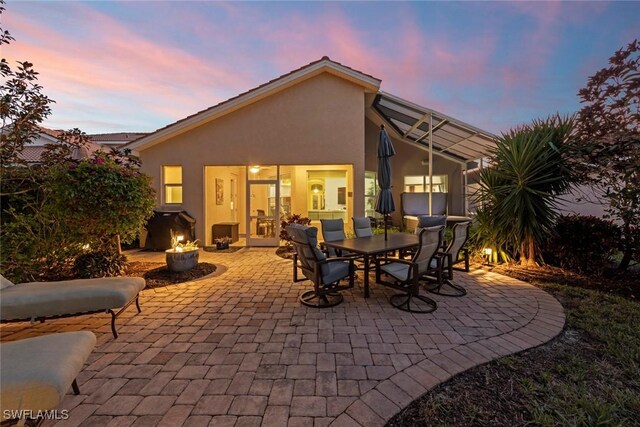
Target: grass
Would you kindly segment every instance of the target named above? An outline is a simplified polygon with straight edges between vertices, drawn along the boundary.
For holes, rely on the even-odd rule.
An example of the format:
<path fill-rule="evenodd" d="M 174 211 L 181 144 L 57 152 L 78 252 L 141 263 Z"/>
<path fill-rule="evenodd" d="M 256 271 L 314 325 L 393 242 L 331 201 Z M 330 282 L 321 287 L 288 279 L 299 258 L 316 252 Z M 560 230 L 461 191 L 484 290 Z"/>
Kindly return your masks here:
<path fill-rule="evenodd" d="M 462 374 L 436 388 L 412 404 L 389 422 L 390 426 L 428 425 L 483 426 L 507 425 L 512 426 L 536 425 L 545 426 L 640 426 L 640 328 L 637 323 L 640 318 L 640 303 L 614 295 L 564 285 L 548 284 L 540 286 L 553 295 L 563 304 L 567 317 L 566 328 L 560 336 L 543 346 L 497 360 Z"/>

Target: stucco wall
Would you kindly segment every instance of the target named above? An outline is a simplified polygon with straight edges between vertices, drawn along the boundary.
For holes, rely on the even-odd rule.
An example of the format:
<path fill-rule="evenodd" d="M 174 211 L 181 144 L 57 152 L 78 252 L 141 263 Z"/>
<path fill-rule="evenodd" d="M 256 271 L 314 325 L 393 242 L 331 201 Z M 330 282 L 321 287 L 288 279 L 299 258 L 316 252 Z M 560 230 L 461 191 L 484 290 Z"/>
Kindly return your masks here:
<path fill-rule="evenodd" d="M 142 169 L 153 177 L 154 187 L 161 190 L 161 168 L 163 164 L 183 165 L 183 208 L 196 218 L 198 238 L 205 238 L 204 195 L 204 167 L 219 165 L 273 165 L 352 164 L 354 176 L 354 194 L 363 194 L 364 156 L 364 89 L 352 83 L 325 73 L 309 79 L 232 113 L 141 151 Z M 360 212 L 364 210 L 362 198 L 356 197 L 354 201 L 354 212 Z"/>
<path fill-rule="evenodd" d="M 429 175 L 428 166 L 422 164 L 422 160 L 428 159 L 428 151 L 416 147 L 392 137 L 396 154 L 392 159 L 392 180 L 394 201 L 396 205 L 396 211 L 392 216 L 394 223 L 399 224 L 401 219 L 400 204 L 400 195 L 403 191 L 404 185 L 404 177 L 412 175 Z M 433 157 L 434 167 L 433 175 L 448 175 L 448 211 L 450 215 L 462 215 L 464 210 L 464 203 L 462 195 L 462 184 L 461 165 L 439 156 L 434 153 Z M 366 147 L 365 170 L 377 172 L 377 146 L 379 135 L 379 126 L 367 118 L 366 123 Z"/>

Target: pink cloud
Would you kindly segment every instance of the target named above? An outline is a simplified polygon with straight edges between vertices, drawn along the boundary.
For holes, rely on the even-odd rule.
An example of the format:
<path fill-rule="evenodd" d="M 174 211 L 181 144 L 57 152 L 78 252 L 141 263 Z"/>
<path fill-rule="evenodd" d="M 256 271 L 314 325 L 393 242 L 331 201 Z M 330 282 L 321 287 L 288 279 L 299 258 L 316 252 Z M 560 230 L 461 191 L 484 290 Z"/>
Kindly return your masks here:
<path fill-rule="evenodd" d="M 97 114 L 110 114 L 122 116 L 123 111 L 130 110 L 130 114 L 156 114 L 164 117 L 167 122 L 178 119 L 228 98 L 230 89 L 239 92 L 245 90 L 249 85 L 247 77 L 237 70 L 191 54 L 183 50 L 143 38 L 113 19 L 90 8 L 77 6 L 72 9 L 78 21 L 86 24 L 82 29 L 83 37 L 73 37 L 57 32 L 54 28 L 42 23 L 32 23 L 27 17 L 12 13 L 9 26 L 18 39 L 3 52 L 9 61 L 29 59 L 40 73 L 40 81 L 51 98 L 60 98 L 53 112 L 62 111 L 71 114 L 83 115 L 81 110 L 91 109 Z M 54 115 L 53 120 L 70 121 Z M 29 35 L 20 39 L 22 33 Z M 66 106 L 72 107 L 68 112 Z"/>

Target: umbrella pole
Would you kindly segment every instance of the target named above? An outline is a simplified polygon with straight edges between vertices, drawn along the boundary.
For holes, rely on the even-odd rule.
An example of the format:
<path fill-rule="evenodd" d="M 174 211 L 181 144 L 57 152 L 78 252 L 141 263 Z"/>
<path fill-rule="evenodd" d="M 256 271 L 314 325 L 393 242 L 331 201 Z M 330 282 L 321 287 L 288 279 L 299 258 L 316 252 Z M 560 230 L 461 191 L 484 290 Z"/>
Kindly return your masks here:
<path fill-rule="evenodd" d="M 384 217 L 384 228 L 385 242 L 387 239 L 387 214 L 385 214 Z"/>

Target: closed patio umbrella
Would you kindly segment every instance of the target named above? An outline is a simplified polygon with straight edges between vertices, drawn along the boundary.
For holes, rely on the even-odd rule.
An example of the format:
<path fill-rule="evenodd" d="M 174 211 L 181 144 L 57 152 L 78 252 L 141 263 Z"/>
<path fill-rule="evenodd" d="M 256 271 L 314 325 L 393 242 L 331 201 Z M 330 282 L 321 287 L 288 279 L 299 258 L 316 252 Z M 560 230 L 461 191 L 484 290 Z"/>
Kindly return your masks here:
<path fill-rule="evenodd" d="M 375 211 L 384 215 L 384 222 L 385 240 L 387 240 L 387 215 L 395 211 L 395 207 L 391 189 L 391 166 L 390 157 L 396 154 L 390 138 L 383 125 L 381 125 L 379 136 L 378 149 L 378 180 L 380 192 L 376 201 Z"/>

